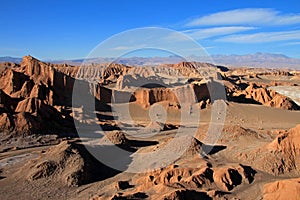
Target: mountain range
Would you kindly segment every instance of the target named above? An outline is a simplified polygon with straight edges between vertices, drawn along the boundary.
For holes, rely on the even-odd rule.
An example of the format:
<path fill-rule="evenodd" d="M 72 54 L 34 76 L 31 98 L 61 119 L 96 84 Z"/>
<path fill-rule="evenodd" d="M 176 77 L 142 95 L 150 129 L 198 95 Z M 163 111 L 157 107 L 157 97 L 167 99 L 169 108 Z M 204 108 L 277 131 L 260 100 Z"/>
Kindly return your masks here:
<path fill-rule="evenodd" d="M 283 68 L 300 69 L 300 59 L 292 58 L 282 54 L 262 53 L 259 52 L 254 54 L 238 55 L 233 54 L 231 55 L 212 55 L 211 57 L 214 63 L 214 64 L 227 66 L 232 67 L 243 67 L 266 68 Z M 80 65 L 83 61 L 91 63 L 104 63 L 113 62 L 127 65 L 152 66 L 163 64 L 174 64 L 185 60 L 178 56 L 169 56 L 167 57 L 137 57 L 117 58 L 119 59 L 111 58 L 93 58 L 83 59 L 55 60 L 45 60 L 45 62 L 57 63 L 58 64 L 64 63 L 74 65 Z M 9 62 L 20 63 L 22 60 L 22 58 L 6 56 L 4 57 L 0 57 L 0 62 Z M 189 58 L 197 60 L 202 60 L 202 57 L 192 56 Z M 208 60 L 203 59 L 204 63 Z"/>

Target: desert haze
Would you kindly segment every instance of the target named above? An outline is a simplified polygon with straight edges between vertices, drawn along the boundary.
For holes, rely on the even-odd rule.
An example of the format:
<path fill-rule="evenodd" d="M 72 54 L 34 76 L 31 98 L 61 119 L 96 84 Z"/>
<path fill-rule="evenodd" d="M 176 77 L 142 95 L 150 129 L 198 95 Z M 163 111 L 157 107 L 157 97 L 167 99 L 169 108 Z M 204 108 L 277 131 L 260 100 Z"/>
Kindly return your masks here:
<path fill-rule="evenodd" d="M 284 69 L 250 68 L 229 67 L 197 62 L 162 63 L 154 66 L 142 66 L 113 63 L 88 64 L 84 66 L 43 62 L 31 56 L 25 56 L 20 63 L 4 62 L 0 64 L 0 195 L 2 199 L 89 199 L 93 200 L 112 199 L 162 199 L 166 200 L 201 199 L 300 199 L 300 71 Z M 128 152 L 128 158 L 109 154 L 113 146 Z M 111 165 L 104 162 L 96 156 L 109 157 Z M 158 158 L 148 159 L 147 155 L 154 155 L 162 151 Z M 94 154 L 89 149 L 98 149 L 99 156 Z M 171 159 L 177 152 L 182 153 L 175 159 Z M 93 105 L 88 104 L 88 98 L 93 99 Z M 210 138 L 211 134 L 219 136 L 214 140 Z M 189 141 L 181 152 L 184 141 Z M 74 95 L 81 98 L 74 101 Z M 222 108 L 216 112 L 214 108 Z"/>

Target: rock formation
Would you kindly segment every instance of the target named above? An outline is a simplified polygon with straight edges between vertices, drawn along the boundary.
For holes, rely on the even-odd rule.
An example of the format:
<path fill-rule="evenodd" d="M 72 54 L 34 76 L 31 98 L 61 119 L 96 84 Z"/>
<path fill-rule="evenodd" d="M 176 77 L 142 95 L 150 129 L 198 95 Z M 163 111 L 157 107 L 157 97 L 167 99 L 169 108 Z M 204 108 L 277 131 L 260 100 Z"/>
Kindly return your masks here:
<path fill-rule="evenodd" d="M 286 179 L 273 182 L 269 183 L 264 185 L 263 190 L 263 199 L 267 200 L 271 200 L 275 199 L 279 200 L 294 199 L 300 199 L 300 178 L 297 178 L 293 179 Z"/>
<path fill-rule="evenodd" d="M 270 85 L 298 85 L 299 73 L 282 70 L 230 69 L 205 63 L 185 62 L 148 67 L 130 66 L 114 63 L 85 63 L 81 66 L 73 66 L 65 64 L 53 64 L 40 61 L 30 56 L 25 56 L 20 64 L 4 63 L 0 71 L 0 115 L 1 157 L 0 164 L 1 194 L 6 200 L 12 192 L 33 197 L 31 193 L 39 193 L 35 199 L 49 198 L 53 193 L 66 192 L 66 196 L 71 199 L 94 196 L 90 199 L 241 199 L 245 196 L 269 199 L 299 198 L 299 178 L 300 154 L 300 125 L 292 128 L 297 122 L 299 106 L 291 99 L 270 89 Z M 139 167 L 148 167 L 141 173 L 119 172 L 100 163 L 86 150 L 97 150 L 101 156 L 109 158 L 113 146 L 129 152 L 127 156 L 113 154 L 112 162 L 124 165 L 123 169 Z M 227 96 L 226 109 L 220 110 L 212 109 L 222 105 L 215 103 Z M 78 132 L 82 131 L 84 137 L 74 140 L 77 135 L 75 124 Z M 223 128 L 222 114 L 226 115 L 225 125 Z M 169 161 L 169 153 L 177 156 Z M 209 136 L 217 136 L 216 141 L 210 140 Z M 261 114 L 250 113 L 252 108 Z M 191 136 L 184 135 L 193 132 L 197 135 Z M 146 160 L 148 152 L 152 160 Z M 160 154 L 158 158 L 154 157 L 156 152 Z M 8 190 L 11 186 L 15 187 L 13 191 Z M 168 148 L 165 153 L 162 148 Z"/>
<path fill-rule="evenodd" d="M 286 132 L 281 133 L 270 143 L 249 152 L 244 153 L 240 154 L 240 159 L 245 161 L 252 165 L 254 165 L 259 169 L 263 170 L 269 173 L 276 175 L 285 174 L 287 173 L 299 175 L 300 158 L 300 125 L 293 128 Z"/>
<path fill-rule="evenodd" d="M 35 159 L 28 162 L 17 174 L 22 174 L 22 172 L 26 172 L 28 180 L 35 181 L 41 179 L 51 179 L 67 186 L 78 186 L 84 184 L 90 183 L 94 181 L 98 181 L 105 178 L 113 174 L 118 172 L 107 167 L 96 160 L 82 145 L 72 142 L 63 141 L 63 142 L 57 145 L 50 148 L 50 149 L 43 153 L 43 155 Z"/>
<path fill-rule="evenodd" d="M 238 102 L 247 103 L 252 103 L 261 104 L 266 106 L 284 109 L 291 110 L 298 110 L 299 106 L 289 98 L 280 94 L 279 94 L 274 91 L 267 88 L 269 86 L 265 85 L 258 85 L 254 83 L 243 83 L 244 88 L 240 89 L 236 88 L 232 88 L 229 90 L 235 90 L 232 92 L 232 96 L 228 96 L 230 97 L 228 98 Z"/>
<path fill-rule="evenodd" d="M 73 126 L 70 116 L 66 116 L 55 108 L 53 106 L 70 106 L 73 83 L 73 78 L 56 71 L 51 64 L 44 63 L 30 56 L 25 56 L 20 66 L 5 69 L 0 76 L 0 81 L 5 84 L 0 85 L 0 102 L 3 108 L 1 112 L 2 115 L 0 127 L 2 131 L 14 132 L 14 134 L 26 135 L 32 133 L 56 133 L 68 130 L 72 132 Z"/>

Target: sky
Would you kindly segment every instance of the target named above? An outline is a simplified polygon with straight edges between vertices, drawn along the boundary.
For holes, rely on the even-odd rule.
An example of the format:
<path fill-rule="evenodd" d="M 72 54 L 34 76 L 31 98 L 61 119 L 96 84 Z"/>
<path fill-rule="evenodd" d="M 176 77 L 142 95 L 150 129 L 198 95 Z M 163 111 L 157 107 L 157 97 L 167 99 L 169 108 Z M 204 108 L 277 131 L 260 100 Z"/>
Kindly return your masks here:
<path fill-rule="evenodd" d="M 274 1 L 253 0 L 237 1 L 232 0 L 220 1 L 188 0 L 184 1 L 154 0 L 150 1 L 142 0 L 126 0 L 94 1 L 90 0 L 82 1 L 30 0 L 26 1 L 9 0 L 11 1 L 1 1 L 0 6 L 1 17 L 0 22 L 0 56 L 6 56 L 21 57 L 29 54 L 43 60 L 52 59 L 73 59 L 86 57 L 100 43 L 125 31 L 146 27 L 157 27 L 177 31 L 184 34 L 193 39 L 206 50 L 208 54 L 252 54 L 258 52 L 277 53 L 300 59 L 300 3 L 296 0 Z M 121 50 L 124 46 L 114 46 L 114 50 Z M 136 35 L 130 36 L 135 39 Z"/>

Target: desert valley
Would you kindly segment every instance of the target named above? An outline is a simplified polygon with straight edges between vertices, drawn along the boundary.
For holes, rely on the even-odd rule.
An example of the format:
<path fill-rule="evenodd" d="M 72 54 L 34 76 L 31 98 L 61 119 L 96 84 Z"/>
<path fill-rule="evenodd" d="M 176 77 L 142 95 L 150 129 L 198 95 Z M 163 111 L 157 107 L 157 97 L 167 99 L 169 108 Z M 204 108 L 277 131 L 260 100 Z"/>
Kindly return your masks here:
<path fill-rule="evenodd" d="M 300 70 L 279 69 L 229 67 L 197 62 L 183 62 L 153 66 L 130 66 L 116 63 L 90 64 L 79 66 L 47 63 L 25 55 L 21 63 L 3 62 L 0 69 L 0 195 L 2 199 L 89 199 L 93 200 L 108 199 L 162 199 L 166 200 L 193 199 L 300 199 Z"/>

